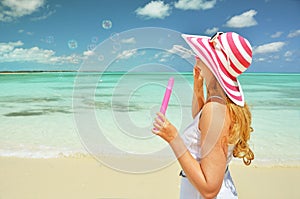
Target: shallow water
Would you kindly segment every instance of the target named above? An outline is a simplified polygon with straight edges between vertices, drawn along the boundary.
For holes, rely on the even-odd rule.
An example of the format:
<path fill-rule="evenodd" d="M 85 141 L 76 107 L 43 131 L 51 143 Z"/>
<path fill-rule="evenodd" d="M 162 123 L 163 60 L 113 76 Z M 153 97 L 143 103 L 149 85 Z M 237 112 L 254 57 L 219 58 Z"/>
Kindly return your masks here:
<path fill-rule="evenodd" d="M 175 76 L 175 85 L 168 109 L 167 116 L 181 131 L 191 119 L 190 113 L 192 74 L 107 74 L 85 73 L 78 74 L 69 72 L 61 73 L 0 74 L 0 117 L 1 121 L 0 130 L 0 156 L 9 156 L 39 158 L 45 158 L 67 156 L 78 154 L 88 154 L 85 149 L 89 149 L 93 143 L 88 132 L 83 132 L 79 129 L 86 124 L 79 124 L 73 114 L 83 110 L 92 110 L 92 112 L 87 111 L 87 119 L 93 112 L 102 135 L 109 142 L 104 142 L 99 138 L 99 152 L 106 154 L 154 154 L 165 155 L 159 152 L 168 147 L 164 142 L 157 137 L 153 136 L 150 130 L 154 115 L 159 109 L 167 81 L 170 76 Z M 243 74 L 240 78 L 246 100 L 252 111 L 254 132 L 251 136 L 250 144 L 255 154 L 255 164 L 285 165 L 300 165 L 300 74 Z"/>

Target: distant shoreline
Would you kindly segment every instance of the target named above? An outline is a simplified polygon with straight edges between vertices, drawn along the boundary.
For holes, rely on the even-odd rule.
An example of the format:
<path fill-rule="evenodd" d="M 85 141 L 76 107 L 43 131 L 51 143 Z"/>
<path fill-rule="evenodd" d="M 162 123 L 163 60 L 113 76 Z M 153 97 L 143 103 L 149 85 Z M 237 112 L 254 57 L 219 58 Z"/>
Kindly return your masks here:
<path fill-rule="evenodd" d="M 66 70 L 68 71 L 64 70 L 65 71 L 56 70 L 46 71 L 39 70 L 35 71 L 0 71 L 0 74 L 8 74 L 23 73 L 41 73 L 56 72 L 77 72 L 79 71 L 73 70 Z"/>
<path fill-rule="evenodd" d="M 42 70 L 38 70 L 32 71 L 28 70 L 24 70 L 22 71 L 0 71 L 0 74 L 19 74 L 38 73 L 72 73 L 70 72 L 76 73 L 97 73 L 116 74 L 123 74 L 129 72 L 127 71 L 87 71 L 69 70 L 45 70 L 47 71 Z M 246 75 L 300 75 L 300 73 L 296 72 L 245 72 Z M 178 74 L 175 72 L 162 72 L 164 71 L 156 72 L 152 72 L 146 71 L 144 72 L 137 72 L 136 74 L 150 73 L 152 74 L 157 73 L 176 74 Z M 192 74 L 192 71 L 185 71 L 181 72 L 178 72 L 178 73 L 183 74 Z M 134 73 L 129 73 L 132 74 Z"/>

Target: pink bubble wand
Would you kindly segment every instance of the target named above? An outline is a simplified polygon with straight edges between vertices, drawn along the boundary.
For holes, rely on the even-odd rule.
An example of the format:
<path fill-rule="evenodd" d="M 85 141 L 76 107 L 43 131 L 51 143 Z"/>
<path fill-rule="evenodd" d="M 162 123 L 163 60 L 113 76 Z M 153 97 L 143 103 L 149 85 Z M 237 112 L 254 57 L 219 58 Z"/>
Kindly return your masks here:
<path fill-rule="evenodd" d="M 168 82 L 168 83 L 164 96 L 163 100 L 161 105 L 160 112 L 165 115 L 168 105 L 169 101 L 172 91 L 172 90 L 174 83 L 174 79 L 175 78 L 171 77 Z M 158 129 L 154 127 L 154 130 L 157 131 L 158 131 Z M 161 118 L 160 118 L 161 120 L 163 119 Z"/>
<path fill-rule="evenodd" d="M 161 113 L 165 115 L 168 105 L 169 101 L 172 91 L 172 90 L 174 83 L 174 79 L 175 78 L 171 77 L 168 82 L 168 83 L 164 96 L 160 110 Z"/>

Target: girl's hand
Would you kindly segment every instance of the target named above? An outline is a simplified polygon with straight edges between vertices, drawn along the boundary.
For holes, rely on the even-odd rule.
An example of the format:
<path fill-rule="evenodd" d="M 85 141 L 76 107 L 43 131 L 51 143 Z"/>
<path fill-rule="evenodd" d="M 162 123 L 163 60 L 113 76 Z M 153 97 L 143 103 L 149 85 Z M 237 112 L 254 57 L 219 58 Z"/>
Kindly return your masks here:
<path fill-rule="evenodd" d="M 197 100 L 205 98 L 202 96 L 204 95 L 203 92 L 203 78 L 200 73 L 201 73 L 201 69 L 199 67 L 195 66 L 193 71 L 194 81 L 194 92 L 196 96 Z"/>
<path fill-rule="evenodd" d="M 153 123 L 154 128 L 152 128 L 152 132 L 157 135 L 158 135 L 162 138 L 167 142 L 169 143 L 175 139 L 178 135 L 178 131 L 177 130 L 166 118 L 163 114 L 159 112 Z"/>

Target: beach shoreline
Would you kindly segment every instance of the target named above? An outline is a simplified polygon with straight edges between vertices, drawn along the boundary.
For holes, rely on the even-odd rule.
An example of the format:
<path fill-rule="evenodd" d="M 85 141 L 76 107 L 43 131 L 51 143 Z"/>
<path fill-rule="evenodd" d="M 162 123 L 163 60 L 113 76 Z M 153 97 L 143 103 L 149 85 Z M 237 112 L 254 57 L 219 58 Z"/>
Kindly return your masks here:
<path fill-rule="evenodd" d="M 156 171 L 138 174 L 122 172 L 112 169 L 91 157 L 70 158 L 72 157 L 45 159 L 38 159 L 7 157 L 0 157 L 0 198 L 21 198 L 26 199 L 41 198 L 45 199 L 50 198 L 93 198 L 97 199 L 104 198 L 129 198 L 133 199 L 148 198 L 179 198 L 180 182 L 180 178 L 178 174 L 180 170 L 180 166 L 176 161 L 172 164 Z M 233 162 L 230 166 L 230 170 L 240 198 L 244 199 L 257 198 L 284 198 L 295 199 L 300 197 L 297 187 L 300 183 L 300 167 L 274 167 L 244 166 Z"/>

